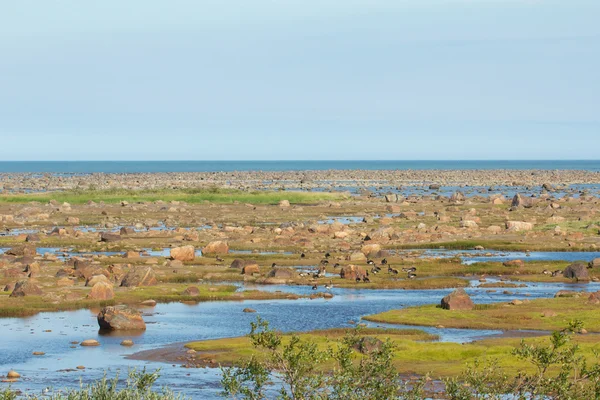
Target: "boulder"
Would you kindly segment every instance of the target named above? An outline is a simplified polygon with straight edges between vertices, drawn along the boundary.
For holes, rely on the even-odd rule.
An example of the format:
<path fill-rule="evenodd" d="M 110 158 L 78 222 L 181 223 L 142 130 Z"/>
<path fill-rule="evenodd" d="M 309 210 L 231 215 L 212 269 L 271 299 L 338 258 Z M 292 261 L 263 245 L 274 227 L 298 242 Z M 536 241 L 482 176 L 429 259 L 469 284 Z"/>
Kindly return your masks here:
<path fill-rule="evenodd" d="M 122 227 L 119 232 L 121 236 L 127 236 L 135 234 L 135 230 L 133 228 L 129 227 Z"/>
<path fill-rule="evenodd" d="M 354 344 L 353 348 L 362 354 L 369 354 L 373 352 L 380 351 L 383 345 L 383 341 L 377 338 L 373 337 L 366 336 L 361 338 Z"/>
<path fill-rule="evenodd" d="M 41 296 L 43 294 L 41 289 L 33 283 L 29 281 L 24 280 L 16 283 L 13 291 L 10 296 L 11 297 L 37 296 Z"/>
<path fill-rule="evenodd" d="M 87 297 L 94 300 L 112 300 L 114 297 L 114 292 L 112 284 L 105 282 L 98 282 L 93 285 L 91 290 Z"/>
<path fill-rule="evenodd" d="M 588 263 L 589 268 L 600 268 L 600 258 L 596 258 L 591 261 L 590 260 L 589 265 Z"/>
<path fill-rule="evenodd" d="M 100 236 L 100 241 L 105 242 L 116 242 L 121 240 L 121 235 L 118 233 L 107 232 L 103 232 Z"/>
<path fill-rule="evenodd" d="M 195 248 L 189 244 L 185 246 L 177 247 L 170 249 L 170 258 L 174 260 L 183 261 L 181 262 L 188 261 L 193 261 L 195 258 Z"/>
<path fill-rule="evenodd" d="M 227 254 L 229 251 L 229 247 L 227 243 L 223 241 L 215 241 L 208 243 L 202 250 L 203 254 L 210 254 L 214 255 L 221 254 Z"/>
<path fill-rule="evenodd" d="M 385 195 L 385 201 L 389 203 L 393 203 L 398 202 L 399 198 L 397 194 L 387 194 L 389 195 Z M 396 212 L 394 211 L 389 211 L 392 212 Z"/>
<path fill-rule="evenodd" d="M 527 197 L 520 195 L 522 194 L 517 193 L 513 198 L 511 205 L 511 206 L 516 208 L 520 207 L 529 208 L 533 207 L 535 204 L 535 199 L 531 197 Z"/>
<path fill-rule="evenodd" d="M 368 234 L 365 238 L 366 241 L 370 240 L 375 241 L 385 241 L 389 240 L 394 232 L 393 228 L 389 227 L 382 227 Z"/>
<path fill-rule="evenodd" d="M 98 323 L 101 330 L 146 330 L 146 325 L 139 311 L 135 310 L 124 305 L 120 305 L 118 306 L 112 306 L 104 307 L 97 316 Z"/>
<path fill-rule="evenodd" d="M 476 221 L 472 220 L 464 220 L 460 221 L 460 227 L 463 228 L 478 228 L 478 225 Z"/>
<path fill-rule="evenodd" d="M 10 255 L 18 257 L 33 257 L 37 256 L 36 247 L 32 245 L 22 245 L 20 246 L 16 246 L 5 251 L 5 255 Z"/>
<path fill-rule="evenodd" d="M 587 266 L 582 263 L 575 263 L 568 266 L 563 272 L 563 276 L 566 278 L 571 278 L 576 279 L 579 281 L 589 281 L 590 279 L 588 272 Z"/>
<path fill-rule="evenodd" d="M 121 283 L 121 287 L 147 286 L 152 286 L 157 284 L 157 280 L 154 272 L 151 267 L 147 266 L 148 267 L 139 267 L 131 269 L 124 277 Z"/>
<path fill-rule="evenodd" d="M 25 240 L 27 241 L 25 242 L 38 242 L 41 240 L 39 234 L 37 234 L 31 233 L 27 235 Z"/>
<path fill-rule="evenodd" d="M 464 202 L 466 198 L 464 194 L 462 192 L 458 191 L 454 193 L 453 193 L 450 198 L 450 201 L 454 203 L 459 203 Z"/>
<path fill-rule="evenodd" d="M 124 254 L 124 258 L 131 259 L 135 259 L 140 258 L 140 252 L 131 250 L 129 250 Z"/>
<path fill-rule="evenodd" d="M 100 275 L 94 275 L 90 277 L 86 280 L 85 286 L 92 287 L 98 283 L 102 282 L 104 283 L 111 284 L 110 280 L 104 275 L 102 274 L 98 274 Z"/>
<path fill-rule="evenodd" d="M 254 261 L 250 260 L 236 259 L 234 259 L 230 265 L 230 268 L 238 269 L 242 269 L 247 265 L 258 264 Z"/>
<path fill-rule="evenodd" d="M 517 221 L 508 221 L 507 220 L 506 225 L 507 230 L 512 231 L 529 231 L 533 229 L 533 224 L 529 222 Z"/>
<path fill-rule="evenodd" d="M 354 252 L 349 255 L 347 259 L 350 261 L 366 261 L 367 258 L 364 253 L 360 252 Z"/>
<path fill-rule="evenodd" d="M 284 199 L 279 202 L 279 207 L 284 208 L 290 207 L 290 203 L 289 201 Z"/>
<path fill-rule="evenodd" d="M 240 272 L 244 275 L 248 275 L 259 274 L 260 272 L 259 264 L 253 263 L 246 265 L 242 268 L 242 272 Z"/>
<path fill-rule="evenodd" d="M 441 308 L 448 310 L 472 310 L 474 306 L 473 302 L 467 293 L 461 287 L 443 298 L 441 301 Z"/>
<path fill-rule="evenodd" d="M 100 344 L 97 340 L 91 339 L 87 339 L 89 340 L 85 340 L 80 343 L 80 346 L 87 347 L 93 347 L 100 346 Z"/>
<path fill-rule="evenodd" d="M 519 259 L 515 259 L 517 260 L 511 260 L 503 262 L 503 266 L 508 267 L 522 267 L 525 265 L 523 261 Z"/>
<path fill-rule="evenodd" d="M 356 278 L 361 278 L 361 280 L 366 274 L 365 269 L 359 266 L 353 265 L 343 266 L 340 272 L 340 276 L 343 280 L 344 279 L 356 280 Z"/>
<path fill-rule="evenodd" d="M 288 268 L 276 267 L 277 268 L 272 268 L 267 277 L 266 283 L 271 283 L 276 284 L 285 283 L 296 278 L 297 274 L 296 270 L 292 268 Z"/>
<path fill-rule="evenodd" d="M 381 251 L 381 245 L 377 244 L 366 244 L 368 245 L 364 245 L 361 249 L 361 252 L 366 256 Z"/>
<path fill-rule="evenodd" d="M 200 293 L 198 287 L 192 286 L 190 286 L 183 291 L 182 295 L 187 296 L 198 296 Z"/>
<path fill-rule="evenodd" d="M 76 283 L 75 282 L 74 280 L 67 277 L 63 277 L 63 278 L 57 280 L 57 285 L 60 287 L 65 287 L 72 286 Z"/>

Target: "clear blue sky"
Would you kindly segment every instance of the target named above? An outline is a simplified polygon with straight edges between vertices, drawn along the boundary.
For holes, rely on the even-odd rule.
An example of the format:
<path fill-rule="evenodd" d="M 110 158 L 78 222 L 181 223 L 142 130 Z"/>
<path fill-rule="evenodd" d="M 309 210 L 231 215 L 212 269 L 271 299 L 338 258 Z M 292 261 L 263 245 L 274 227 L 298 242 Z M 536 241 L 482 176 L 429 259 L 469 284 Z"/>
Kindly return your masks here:
<path fill-rule="evenodd" d="M 0 160 L 271 159 L 597 159 L 600 146 L 600 0 L 114 0 L 92 1 L 70 0 L 0 1 Z"/>

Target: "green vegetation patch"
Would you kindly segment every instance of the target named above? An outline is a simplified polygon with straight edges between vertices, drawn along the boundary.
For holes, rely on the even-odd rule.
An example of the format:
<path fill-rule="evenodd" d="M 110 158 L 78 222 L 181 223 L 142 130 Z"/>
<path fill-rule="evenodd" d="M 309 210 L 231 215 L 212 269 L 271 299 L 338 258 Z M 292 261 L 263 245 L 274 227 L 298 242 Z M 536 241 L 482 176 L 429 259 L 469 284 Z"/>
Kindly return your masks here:
<path fill-rule="evenodd" d="M 526 300 L 521 304 L 515 305 L 503 303 L 476 305 L 474 309 L 469 311 L 455 310 L 446 310 L 437 305 L 428 305 L 389 311 L 364 317 L 365 320 L 383 323 L 422 326 L 436 326 L 440 325 L 450 328 L 483 329 L 518 330 L 556 330 L 563 327 L 573 320 L 581 320 L 588 331 L 600 333 L 600 305 L 588 303 L 587 295 L 577 298 L 561 298 Z"/>
<path fill-rule="evenodd" d="M 91 200 L 97 202 L 102 201 L 106 203 L 115 204 L 125 200 L 131 203 L 139 202 L 168 201 L 183 201 L 189 203 L 211 202 L 216 203 L 232 203 L 237 202 L 255 204 L 276 204 L 282 200 L 287 200 L 291 203 L 300 204 L 309 204 L 324 201 L 334 201 L 346 199 L 347 195 L 340 193 L 307 192 L 285 191 L 244 191 L 232 189 L 210 188 L 211 189 L 141 190 L 120 189 L 108 190 L 74 190 L 43 193 L 11 195 L 0 195 L 0 203 L 25 203 L 33 201 L 48 202 L 52 200 L 74 204 L 84 204 Z"/>

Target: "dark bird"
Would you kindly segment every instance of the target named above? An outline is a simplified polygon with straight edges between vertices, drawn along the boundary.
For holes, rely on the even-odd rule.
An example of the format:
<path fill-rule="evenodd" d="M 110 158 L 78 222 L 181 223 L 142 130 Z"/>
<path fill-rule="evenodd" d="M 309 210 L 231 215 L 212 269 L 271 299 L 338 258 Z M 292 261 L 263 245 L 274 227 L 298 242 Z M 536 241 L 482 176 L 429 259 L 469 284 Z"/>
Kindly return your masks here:
<path fill-rule="evenodd" d="M 416 272 L 416 267 L 412 267 L 410 268 L 402 268 L 402 270 L 403 272 L 412 273 Z"/>
<path fill-rule="evenodd" d="M 301 253 L 300 258 L 305 258 L 306 257 L 305 253 Z"/>
<path fill-rule="evenodd" d="M 369 276 L 364 276 L 362 280 L 364 281 L 362 282 L 369 283 L 370 283 L 370 281 L 368 277 Z"/>
<path fill-rule="evenodd" d="M 329 252 L 325 253 L 325 258 L 330 258 L 331 256 Z"/>
<path fill-rule="evenodd" d="M 276 263 L 272 263 L 272 266 L 270 267 L 274 268 L 277 267 Z"/>
<path fill-rule="evenodd" d="M 329 263 L 329 261 L 325 259 L 323 260 L 321 260 L 321 264 L 324 265 L 328 265 Z"/>
<path fill-rule="evenodd" d="M 375 264 L 373 260 L 368 259 L 367 262 L 368 265 L 373 265 Z"/>
<path fill-rule="evenodd" d="M 381 261 L 381 265 L 387 265 L 387 259 L 383 258 Z"/>
<path fill-rule="evenodd" d="M 340 265 L 339 263 L 335 263 L 333 267 L 333 268 L 337 268 L 341 266 Z"/>
<path fill-rule="evenodd" d="M 312 290 L 317 290 L 318 288 L 318 287 L 316 284 L 312 286 Z"/>
<path fill-rule="evenodd" d="M 333 287 L 332 281 L 329 282 L 329 283 L 325 285 L 325 287 L 327 290 L 331 290 Z"/>
<path fill-rule="evenodd" d="M 407 277 L 410 279 L 412 279 L 416 278 L 417 275 L 413 273 L 408 273 Z"/>
<path fill-rule="evenodd" d="M 361 282 L 361 278 L 357 276 L 355 280 L 357 282 L 355 283 L 360 283 Z"/>
<path fill-rule="evenodd" d="M 391 269 L 391 272 L 396 275 L 400 273 L 399 272 L 397 269 Z"/>
<path fill-rule="evenodd" d="M 222 257 L 217 256 L 216 259 L 217 262 L 222 262 L 225 260 L 221 258 Z"/>

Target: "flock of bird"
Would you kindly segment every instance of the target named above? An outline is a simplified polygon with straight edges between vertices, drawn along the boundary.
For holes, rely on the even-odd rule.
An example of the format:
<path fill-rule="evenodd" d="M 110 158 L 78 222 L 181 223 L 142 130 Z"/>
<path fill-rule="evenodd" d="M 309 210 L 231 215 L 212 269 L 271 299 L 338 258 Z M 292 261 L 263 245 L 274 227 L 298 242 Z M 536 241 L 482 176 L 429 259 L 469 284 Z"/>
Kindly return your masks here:
<path fill-rule="evenodd" d="M 355 277 L 356 283 L 370 283 L 370 274 L 376 275 L 381 272 L 383 268 L 387 267 L 388 274 L 398 275 L 400 271 L 390 266 L 386 258 L 383 258 L 378 266 L 371 258 L 366 261 L 367 265 L 371 267 L 364 275 Z M 298 275 L 301 277 L 311 277 L 314 279 L 324 278 L 326 273 L 326 266 L 329 265 L 329 259 L 331 255 L 328 251 L 320 262 L 318 270 L 312 273 L 302 272 Z M 416 271 L 416 267 L 401 268 L 401 271 L 407 274 L 407 279 L 413 279 L 417 277 Z M 329 283 L 324 285 L 325 289 L 330 290 L 333 288 L 333 284 L 330 279 Z M 335 263 L 332 268 L 336 269 L 341 267 L 340 263 Z M 218 256 L 216 258 L 217 263 L 226 261 Z M 318 290 L 318 284 L 314 284 L 311 289 Z M 300 258 L 303 259 L 306 257 L 305 253 L 301 253 Z M 276 268 L 278 264 L 272 263 L 271 267 Z"/>
<path fill-rule="evenodd" d="M 391 267 L 388 263 L 387 259 L 383 258 L 380 263 L 380 265 L 376 265 L 375 261 L 367 258 L 366 264 L 372 268 L 366 271 L 365 275 L 355 277 L 355 283 L 370 283 L 370 274 L 375 275 L 379 273 L 387 266 L 387 273 L 397 275 L 401 272 L 399 270 Z M 312 278 L 316 279 L 325 277 L 325 268 L 329 263 L 329 259 L 331 255 L 328 251 L 320 262 L 318 272 L 312 273 Z M 417 277 L 416 271 L 416 267 L 401 268 L 401 271 L 407 274 L 407 279 L 413 279 Z M 323 287 L 329 291 L 333 286 L 331 279 L 330 282 Z M 341 267 L 339 263 L 335 263 L 332 268 L 336 269 Z M 314 284 L 311 289 L 318 290 L 318 284 Z M 301 260 L 307 256 L 303 253 L 300 256 Z M 311 274 L 300 273 L 300 276 L 306 276 Z"/>

